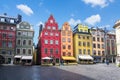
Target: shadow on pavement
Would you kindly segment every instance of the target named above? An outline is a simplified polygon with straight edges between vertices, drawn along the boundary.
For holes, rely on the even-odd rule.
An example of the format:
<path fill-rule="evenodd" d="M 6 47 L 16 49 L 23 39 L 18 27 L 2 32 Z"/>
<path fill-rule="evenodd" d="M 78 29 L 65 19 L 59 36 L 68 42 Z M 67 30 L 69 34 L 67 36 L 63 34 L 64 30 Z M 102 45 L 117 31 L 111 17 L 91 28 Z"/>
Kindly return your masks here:
<path fill-rule="evenodd" d="M 59 69 L 55 67 L 49 66 L 50 67 L 46 66 L 48 67 L 42 66 L 0 66 L 0 80 L 95 80 L 88 77 L 74 73 L 60 69 Z"/>

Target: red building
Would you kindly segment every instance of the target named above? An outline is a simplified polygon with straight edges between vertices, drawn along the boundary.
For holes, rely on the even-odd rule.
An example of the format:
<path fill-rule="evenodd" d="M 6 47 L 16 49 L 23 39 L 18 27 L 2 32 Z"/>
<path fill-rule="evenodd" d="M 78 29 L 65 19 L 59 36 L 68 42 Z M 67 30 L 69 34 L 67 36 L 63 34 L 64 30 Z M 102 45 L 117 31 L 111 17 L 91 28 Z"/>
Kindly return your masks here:
<path fill-rule="evenodd" d="M 7 16 L 6 12 L 4 15 L 0 15 L 0 64 L 5 63 L 3 64 L 8 64 L 13 63 L 13 60 L 15 52 L 15 48 L 16 34 L 16 24 L 20 22 L 21 22 L 22 16 L 20 15 L 19 14 L 17 18 L 13 17 L 11 17 Z"/>
<path fill-rule="evenodd" d="M 45 26 L 40 33 L 38 46 L 40 47 L 38 47 L 40 51 L 39 52 L 40 56 L 39 54 L 40 58 L 41 65 L 42 64 L 43 64 L 47 62 L 48 63 L 53 63 L 51 62 L 59 63 L 60 59 L 60 49 L 61 51 L 60 46 L 61 48 L 60 43 L 60 31 L 58 29 L 58 25 L 55 21 L 54 17 L 51 15 L 48 20 L 45 24 Z"/>

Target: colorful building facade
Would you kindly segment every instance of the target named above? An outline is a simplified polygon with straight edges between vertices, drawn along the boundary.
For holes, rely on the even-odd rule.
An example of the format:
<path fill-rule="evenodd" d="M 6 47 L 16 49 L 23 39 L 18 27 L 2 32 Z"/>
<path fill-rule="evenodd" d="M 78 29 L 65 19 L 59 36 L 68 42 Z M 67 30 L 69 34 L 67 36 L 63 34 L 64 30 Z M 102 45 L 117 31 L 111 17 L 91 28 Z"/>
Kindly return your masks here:
<path fill-rule="evenodd" d="M 62 27 L 61 32 L 61 57 L 64 61 L 66 63 L 71 63 L 75 62 L 76 59 L 75 59 L 73 51 L 73 33 L 71 28 L 68 22 L 65 22 Z"/>
<path fill-rule="evenodd" d="M 110 31 L 108 32 L 107 33 L 107 45 L 106 43 L 107 47 L 107 49 L 106 47 L 107 51 L 106 57 L 110 62 L 115 63 L 116 57 L 116 40 L 115 31 Z"/>
<path fill-rule="evenodd" d="M 116 65 L 120 66 L 120 20 L 118 20 L 113 27 L 114 29 L 115 27 L 116 40 L 117 52 L 116 61 Z"/>
<path fill-rule="evenodd" d="M 32 64 L 33 58 L 33 43 L 34 31 L 31 25 L 27 22 L 21 22 L 17 25 L 16 34 L 16 52 L 14 58 L 14 63 L 17 64 L 23 64 L 28 65 L 26 64 L 31 65 Z"/>
<path fill-rule="evenodd" d="M 93 28 L 92 30 L 91 28 L 91 32 L 93 39 L 93 56 L 95 61 L 99 62 L 103 62 L 106 58 L 107 51 L 106 48 L 106 40 L 105 35 L 106 37 L 104 30 L 102 29 L 97 28 Z"/>
<path fill-rule="evenodd" d="M 14 56 L 15 52 L 15 48 L 16 34 L 16 23 L 17 25 L 20 21 L 21 23 L 21 17 L 19 14 L 17 18 L 13 17 L 11 17 L 7 16 L 6 12 L 4 15 L 0 15 L 0 64 L 4 63 L 7 64 L 13 63 Z"/>
<path fill-rule="evenodd" d="M 40 33 L 39 38 L 39 42 L 38 40 L 39 43 L 38 44 L 39 48 L 40 52 L 39 50 L 40 58 L 40 62 L 41 64 L 48 63 L 54 63 L 52 62 L 56 63 L 59 63 L 60 61 L 60 57 L 61 59 L 60 54 L 61 48 L 60 43 L 61 45 L 60 41 L 61 43 L 60 38 L 60 31 L 58 29 L 58 25 L 55 20 L 53 16 L 51 14 L 50 17 L 49 17 L 47 22 L 46 22 L 44 27 Z"/>
<path fill-rule="evenodd" d="M 74 45 L 72 46 L 74 46 L 73 51 L 75 54 L 75 55 L 77 62 L 83 62 L 86 61 L 84 62 L 91 61 L 94 59 L 90 56 L 92 56 L 92 36 L 89 29 L 88 30 L 88 26 L 85 26 L 81 24 L 78 24 L 78 25 L 74 27 L 74 31 L 73 38 Z"/>

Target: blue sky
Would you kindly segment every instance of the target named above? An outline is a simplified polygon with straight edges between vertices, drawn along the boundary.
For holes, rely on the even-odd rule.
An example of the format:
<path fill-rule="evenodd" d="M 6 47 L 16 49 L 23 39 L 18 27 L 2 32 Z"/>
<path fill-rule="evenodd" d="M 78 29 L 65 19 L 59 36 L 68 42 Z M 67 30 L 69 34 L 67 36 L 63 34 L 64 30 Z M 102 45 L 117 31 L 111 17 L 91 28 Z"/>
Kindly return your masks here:
<path fill-rule="evenodd" d="M 23 18 L 22 17 L 23 21 L 26 21 L 30 23 L 33 27 L 35 31 L 34 43 L 37 44 L 38 38 L 38 33 L 39 29 L 38 25 L 41 23 L 45 23 L 50 15 L 51 14 L 53 14 L 54 17 L 59 26 L 59 29 L 61 29 L 63 23 L 67 21 L 67 23 L 68 21 L 73 28 L 77 23 L 80 23 L 88 25 L 90 27 L 105 27 L 109 30 L 110 30 L 114 29 L 112 28 L 115 22 L 119 19 L 120 19 L 120 10 L 119 12 L 120 4 L 119 6 L 120 0 L 6 0 L 0 0 L 0 15 L 4 14 L 2 13 L 7 13 L 8 17 L 9 16 L 17 17 L 17 14 L 21 14 Z"/>

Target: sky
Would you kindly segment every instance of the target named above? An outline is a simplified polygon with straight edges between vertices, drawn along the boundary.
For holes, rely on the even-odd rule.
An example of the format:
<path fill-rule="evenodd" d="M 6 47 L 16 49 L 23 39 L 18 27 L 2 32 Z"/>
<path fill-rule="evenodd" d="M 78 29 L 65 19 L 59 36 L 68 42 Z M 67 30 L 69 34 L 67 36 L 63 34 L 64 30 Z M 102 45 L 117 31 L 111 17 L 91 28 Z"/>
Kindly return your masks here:
<path fill-rule="evenodd" d="M 44 24 L 48 19 L 51 14 L 53 15 L 58 24 L 60 30 L 64 22 L 69 22 L 72 28 L 79 23 L 89 26 L 89 28 L 92 27 L 96 27 L 105 28 L 108 30 L 113 30 L 113 27 L 116 21 L 120 19 L 120 10 L 119 12 L 120 4 L 119 6 L 120 0 L 0 0 L 0 15 L 7 13 L 8 16 L 17 17 L 18 14 L 22 15 L 22 20 L 25 21 L 29 22 L 32 25 L 35 32 L 34 37 L 34 42 L 36 45 L 38 41 L 39 29 L 39 24 Z"/>

